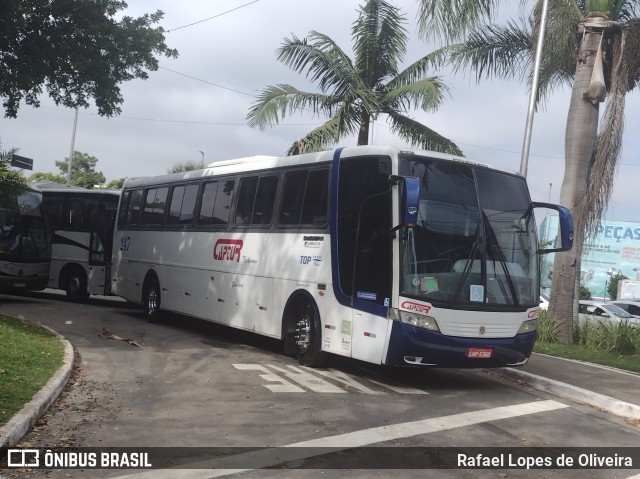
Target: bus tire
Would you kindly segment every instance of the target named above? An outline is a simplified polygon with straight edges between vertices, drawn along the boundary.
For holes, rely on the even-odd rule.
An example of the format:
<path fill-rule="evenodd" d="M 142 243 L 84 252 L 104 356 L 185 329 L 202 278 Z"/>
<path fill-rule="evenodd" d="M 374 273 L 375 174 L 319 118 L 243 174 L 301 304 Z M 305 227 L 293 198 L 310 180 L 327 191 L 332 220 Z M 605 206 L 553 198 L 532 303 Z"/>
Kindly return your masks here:
<path fill-rule="evenodd" d="M 160 319 L 160 313 L 161 295 L 158 281 L 154 276 L 150 276 L 145 282 L 143 290 L 142 303 L 143 305 L 145 318 L 152 323 L 157 323 Z"/>
<path fill-rule="evenodd" d="M 314 303 L 309 301 L 301 301 L 296 305 L 295 316 L 295 339 L 297 347 L 297 359 L 301 365 L 311 367 L 320 367 L 325 364 L 327 358 L 327 354 L 321 350 L 321 334 L 319 313 Z"/>
<path fill-rule="evenodd" d="M 72 266 L 67 273 L 65 289 L 68 299 L 75 302 L 84 301 L 90 296 L 87 290 L 87 279 L 86 274 L 82 268 L 78 266 Z"/>

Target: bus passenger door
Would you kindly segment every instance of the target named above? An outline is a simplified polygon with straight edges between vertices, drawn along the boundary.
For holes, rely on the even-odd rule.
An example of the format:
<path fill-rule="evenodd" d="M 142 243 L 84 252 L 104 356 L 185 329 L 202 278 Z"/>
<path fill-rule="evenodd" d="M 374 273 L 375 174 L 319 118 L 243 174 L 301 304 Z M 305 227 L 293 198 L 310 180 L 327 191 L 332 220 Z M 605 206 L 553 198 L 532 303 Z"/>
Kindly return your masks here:
<path fill-rule="evenodd" d="M 392 283 L 392 249 L 394 238 L 392 231 L 392 191 L 389 177 L 391 170 L 390 159 L 385 157 L 378 158 L 364 157 L 344 160 L 340 167 L 338 218 L 338 250 L 340 285 L 341 290 L 351 303 L 352 357 L 375 363 L 382 363 L 388 327 L 387 311 L 391 301 Z"/>

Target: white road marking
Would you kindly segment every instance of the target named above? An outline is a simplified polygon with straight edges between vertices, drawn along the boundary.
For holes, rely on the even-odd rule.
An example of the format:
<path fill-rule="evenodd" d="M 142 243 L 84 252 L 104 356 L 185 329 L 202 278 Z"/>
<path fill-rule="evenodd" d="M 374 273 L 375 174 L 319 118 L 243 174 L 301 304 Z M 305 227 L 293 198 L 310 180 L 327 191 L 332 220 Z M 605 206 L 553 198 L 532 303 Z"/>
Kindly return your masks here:
<path fill-rule="evenodd" d="M 313 369 L 307 367 L 303 367 L 304 369 L 308 369 L 314 373 L 321 375 L 342 383 L 349 388 L 355 389 L 365 394 L 372 395 L 384 395 L 384 392 L 370 389 L 357 381 L 349 375 L 341 371 L 332 369 L 325 370 Z"/>
<path fill-rule="evenodd" d="M 355 447 L 361 447 L 402 438 L 437 432 L 515 417 L 552 411 L 570 407 L 552 400 L 546 400 L 516 405 L 493 408 L 416 421 L 370 428 L 349 433 L 304 441 L 283 446 L 285 448 L 292 448 L 290 454 L 279 447 L 277 457 L 270 448 L 243 454 L 190 464 L 193 469 L 173 469 L 148 471 L 120 476 L 112 479 L 208 479 L 277 465 L 287 461 L 302 460 L 315 456 L 313 448 L 320 448 L 318 454 L 325 454 L 330 451 L 335 452 Z M 252 463 L 253 469 L 236 469 L 231 467 L 243 462 Z"/>
<path fill-rule="evenodd" d="M 232 364 L 236 369 L 243 370 L 252 370 L 266 373 L 259 376 L 266 381 L 279 383 L 277 384 L 264 384 L 263 386 L 274 392 L 301 393 L 305 392 L 303 389 L 287 381 L 283 378 L 260 365 L 254 364 Z"/>
<path fill-rule="evenodd" d="M 325 381 L 310 373 L 294 366 L 288 365 L 288 369 L 281 368 L 277 366 L 269 364 L 268 367 L 277 371 L 285 375 L 288 379 L 297 383 L 315 392 L 324 393 L 347 393 L 344 390 L 330 383 Z"/>
<path fill-rule="evenodd" d="M 425 391 L 415 388 L 407 386 L 396 385 L 392 385 L 378 380 L 370 379 L 372 378 L 367 378 L 367 380 L 377 384 L 393 391 L 400 394 L 409 394 L 424 395 L 428 395 L 429 393 Z"/>

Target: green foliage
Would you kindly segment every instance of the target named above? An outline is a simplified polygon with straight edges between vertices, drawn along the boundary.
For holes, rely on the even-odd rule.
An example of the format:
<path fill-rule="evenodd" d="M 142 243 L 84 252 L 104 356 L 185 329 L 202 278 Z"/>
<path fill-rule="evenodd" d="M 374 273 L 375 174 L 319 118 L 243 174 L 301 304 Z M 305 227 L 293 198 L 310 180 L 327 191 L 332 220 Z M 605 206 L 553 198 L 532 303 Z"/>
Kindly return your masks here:
<path fill-rule="evenodd" d="M 203 159 L 198 161 L 187 161 L 183 163 L 179 163 L 175 164 L 169 169 L 168 168 L 168 173 L 174 173 L 190 171 L 206 168 L 206 166 Z"/>
<path fill-rule="evenodd" d="M 592 318 L 585 321 L 579 322 L 574 325 L 574 342 L 583 346 L 589 349 L 595 349 L 622 355 L 634 355 L 640 352 L 640 328 L 625 321 L 617 322 L 619 321 L 600 320 Z"/>
<path fill-rule="evenodd" d="M 352 28 L 354 58 L 353 62 L 332 39 L 321 33 L 312 30 L 307 38 L 287 37 L 277 52 L 277 60 L 318 84 L 320 93 L 305 92 L 287 84 L 269 85 L 258 95 L 247 116 L 248 125 L 262 129 L 279 123 L 286 115 L 296 111 L 310 110 L 329 119 L 324 123 L 293 143 L 287 154 L 296 154 L 321 150 L 333 146 L 342 138 L 349 135 L 358 135 L 358 145 L 368 144 L 370 122 L 384 115 L 393 133 L 409 143 L 423 148 L 459 155 L 463 154 L 455 143 L 406 115 L 413 108 L 436 112 L 449 90 L 438 76 L 427 76 L 428 67 L 440 65 L 442 53 L 436 51 L 416 61 L 404 70 L 398 71 L 406 50 L 407 37 L 404 17 L 398 8 L 383 0 L 366 0 L 359 10 L 359 15 Z"/>
<path fill-rule="evenodd" d="M 38 326 L 8 316 L 0 315 L 0 372 L 0 426 L 7 422 L 12 416 L 24 406 L 62 364 L 64 350 L 62 342 L 48 331 Z"/>
<path fill-rule="evenodd" d="M 106 180 L 102 172 L 94 170 L 99 159 L 86 153 L 75 151 L 73 155 L 70 184 L 74 186 L 78 186 L 90 189 L 97 185 L 102 185 Z M 42 183 L 47 182 L 66 184 L 67 172 L 69 163 L 67 157 L 63 160 L 54 162 L 60 171 L 60 175 L 48 172 L 35 172 L 29 177 L 29 181 Z M 120 187 L 124 181 L 124 177 L 120 180 L 113 180 L 117 182 L 120 181 Z"/>
<path fill-rule="evenodd" d="M 590 289 L 583 285 L 580 285 L 580 289 L 579 294 L 580 295 L 579 299 L 584 300 L 588 300 L 592 298 L 592 294 L 590 290 Z"/>
<path fill-rule="evenodd" d="M 558 338 L 558 324 L 549 316 L 547 311 L 541 310 L 539 316 L 537 324 L 537 340 L 545 342 L 557 342 Z"/>
<path fill-rule="evenodd" d="M 617 299 L 618 284 L 620 280 L 629 279 L 627 276 L 621 273 L 619 273 L 611 276 L 607 286 L 607 293 L 611 299 Z"/>
<path fill-rule="evenodd" d="M 158 61 L 154 55 L 177 58 L 177 51 L 167 47 L 164 41 L 164 28 L 154 26 L 164 17 L 161 10 L 135 18 L 117 13 L 128 6 L 123 0 L 101 0 L 81 1 L 3 0 L 0 5 L 0 94 L 7 117 L 16 117 L 21 101 L 37 107 L 44 86 L 56 104 L 71 108 L 88 107 L 88 98 L 93 98 L 100 114 L 110 116 L 121 113 L 119 105 L 124 101 L 118 84 L 128 80 L 149 78 L 146 70 L 158 70 Z"/>
<path fill-rule="evenodd" d="M 18 151 L 15 148 L 7 151 L 0 151 L 0 197 L 11 197 L 18 195 L 26 189 L 26 181 L 21 172 L 16 170 L 11 167 L 12 156 Z"/>
<path fill-rule="evenodd" d="M 71 167 L 71 177 L 70 181 L 72 185 L 91 189 L 96 185 L 102 185 L 106 180 L 102 172 L 95 171 L 95 167 L 97 163 L 98 159 L 85 153 L 74 151 Z M 68 157 L 64 160 L 55 162 L 56 166 L 60 169 L 61 173 L 65 178 L 65 183 L 68 166 Z"/>
<path fill-rule="evenodd" d="M 42 183 L 55 183 L 66 184 L 66 177 L 62 175 L 49 172 L 34 172 L 29 178 L 29 182 Z"/>
<path fill-rule="evenodd" d="M 122 189 L 123 184 L 127 177 L 123 177 L 123 178 L 111 180 L 106 186 L 109 189 Z"/>

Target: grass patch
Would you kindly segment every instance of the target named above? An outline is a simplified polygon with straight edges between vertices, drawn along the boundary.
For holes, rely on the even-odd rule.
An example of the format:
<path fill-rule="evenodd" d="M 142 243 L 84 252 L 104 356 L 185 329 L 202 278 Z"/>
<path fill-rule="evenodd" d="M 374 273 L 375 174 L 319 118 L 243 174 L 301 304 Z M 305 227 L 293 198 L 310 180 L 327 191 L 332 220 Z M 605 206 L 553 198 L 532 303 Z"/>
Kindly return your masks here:
<path fill-rule="evenodd" d="M 534 352 L 548 355 L 594 363 L 640 373 L 640 356 L 625 356 L 605 351 L 588 349 L 578 344 L 572 344 L 550 343 L 537 341 L 534 347 Z"/>
<path fill-rule="evenodd" d="M 574 325 L 574 344 L 557 343 L 558 328 L 544 310 L 540 315 L 538 323 L 538 339 L 534 347 L 534 352 L 570 359 L 578 360 L 603 365 L 640 373 L 640 329 L 626 323 L 615 323 L 593 319 Z"/>
<path fill-rule="evenodd" d="M 25 321 L 0 314 L 0 427 L 4 424 L 30 400 L 46 383 L 55 371 L 62 365 L 64 354 L 63 342 L 49 331 Z"/>

